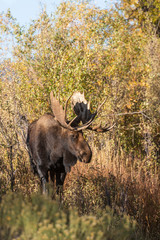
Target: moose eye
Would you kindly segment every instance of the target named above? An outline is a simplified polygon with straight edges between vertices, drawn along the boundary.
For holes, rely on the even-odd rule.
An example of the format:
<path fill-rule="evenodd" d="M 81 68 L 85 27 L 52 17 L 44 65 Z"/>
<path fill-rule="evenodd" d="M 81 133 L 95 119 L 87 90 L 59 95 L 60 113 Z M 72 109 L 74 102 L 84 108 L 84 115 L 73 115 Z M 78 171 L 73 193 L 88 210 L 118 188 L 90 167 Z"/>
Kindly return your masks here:
<path fill-rule="evenodd" d="M 72 142 L 73 141 L 75 141 L 78 137 L 78 135 L 76 134 L 75 134 L 71 135 Z"/>

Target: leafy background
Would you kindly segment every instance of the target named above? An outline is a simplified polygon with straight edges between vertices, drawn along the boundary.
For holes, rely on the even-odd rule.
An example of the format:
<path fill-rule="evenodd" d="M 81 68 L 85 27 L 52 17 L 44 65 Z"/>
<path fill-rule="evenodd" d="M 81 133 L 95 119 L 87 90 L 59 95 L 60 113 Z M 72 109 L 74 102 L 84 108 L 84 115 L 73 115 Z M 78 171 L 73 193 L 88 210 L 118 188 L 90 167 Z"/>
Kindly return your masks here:
<path fill-rule="evenodd" d="M 85 234 L 78 239 L 118 239 L 119 232 L 123 232 L 121 239 L 160 239 L 160 233 L 160 188 L 159 184 L 160 142 L 160 127 L 159 123 L 160 109 L 160 41 L 159 37 L 160 9 L 160 4 L 158 0 L 153 1 L 121 0 L 119 4 L 114 5 L 111 9 L 99 9 L 88 1 L 65 1 L 60 4 L 55 13 L 48 14 L 44 7 L 38 18 L 26 26 L 21 27 L 9 10 L 5 13 L 0 15 L 0 29 L 1 33 L 0 44 L 1 57 L 0 70 L 0 175 L 1 222 L 0 233 L 2 239 L 50 239 L 59 228 L 54 222 L 63 226 L 63 237 L 53 237 L 53 239 L 71 239 L 70 230 L 75 234 L 73 224 L 66 224 L 64 219 L 68 216 L 65 211 L 69 211 L 69 216 L 76 219 L 78 231 Z M 61 214 L 55 204 L 38 195 L 37 204 L 33 203 L 33 194 L 38 194 L 40 184 L 39 179 L 30 172 L 29 159 L 25 143 L 27 124 L 50 110 L 49 95 L 51 89 L 63 106 L 68 96 L 75 91 L 84 91 L 87 99 L 92 98 L 92 112 L 102 100 L 107 97 L 103 110 L 94 123 L 111 124 L 116 122 L 116 127 L 110 132 L 103 134 L 97 134 L 85 131 L 85 134 L 91 146 L 93 153 L 92 163 L 88 166 L 78 163 L 67 177 L 64 188 L 64 196 Z M 30 220 L 32 211 L 34 207 L 35 221 L 34 226 Z M 94 229 L 94 224 L 98 224 L 97 229 L 103 233 L 98 237 Z M 6 57 L 10 47 L 12 45 L 12 57 Z M 50 207 L 54 213 L 51 218 L 49 214 Z M 16 224 L 12 225 L 17 215 L 19 216 Z M 8 48 L 3 48 L 3 44 L 8 42 Z M 126 227 L 125 221 L 128 221 L 130 227 Z M 72 118 L 71 108 L 68 114 Z M 46 217 L 42 218 L 42 210 Z M 25 235 L 29 230 L 31 235 Z M 123 233 L 126 228 L 128 232 Z"/>

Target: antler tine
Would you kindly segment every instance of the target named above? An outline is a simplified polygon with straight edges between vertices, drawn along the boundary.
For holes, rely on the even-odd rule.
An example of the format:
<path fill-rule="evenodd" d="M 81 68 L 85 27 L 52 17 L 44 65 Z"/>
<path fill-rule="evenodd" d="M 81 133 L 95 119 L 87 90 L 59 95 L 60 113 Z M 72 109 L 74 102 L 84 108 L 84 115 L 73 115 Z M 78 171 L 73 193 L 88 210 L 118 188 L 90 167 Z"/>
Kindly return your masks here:
<path fill-rule="evenodd" d="M 64 113 L 65 111 L 65 120 L 67 123 L 67 106 L 69 101 L 73 94 L 71 94 L 66 101 L 65 106 Z"/>
<path fill-rule="evenodd" d="M 62 125 L 61 126 L 67 129 L 74 131 L 81 131 L 83 129 L 87 128 L 92 122 L 94 118 L 94 116 L 87 123 L 82 125 L 83 126 L 75 127 L 71 127 L 71 124 L 75 119 L 76 117 L 77 119 L 77 115 L 70 123 L 70 124 L 67 124 L 65 120 L 65 112 L 57 99 L 53 96 L 53 92 L 50 93 L 51 106 L 53 113 L 58 122 Z M 69 97 L 68 100 L 66 101 L 69 101 Z"/>
<path fill-rule="evenodd" d="M 71 126 L 74 121 L 79 118 L 79 116 L 75 116 L 69 123 L 68 125 Z"/>
<path fill-rule="evenodd" d="M 54 115 L 57 120 L 63 127 L 68 128 L 68 126 L 65 120 L 65 112 L 57 99 L 53 96 L 53 92 L 50 93 L 51 108 Z"/>
<path fill-rule="evenodd" d="M 96 115 L 96 113 L 92 114 L 92 116 L 89 121 L 84 124 L 81 126 L 76 127 L 75 129 L 76 131 L 80 131 L 86 129 L 90 128 L 89 127 L 92 123 Z"/>
<path fill-rule="evenodd" d="M 113 125 L 107 128 L 108 130 L 108 131 L 112 129 L 116 124 L 115 122 Z"/>
<path fill-rule="evenodd" d="M 104 104 L 106 100 L 106 99 L 104 100 L 100 106 L 99 105 L 95 113 L 91 114 L 90 119 L 81 126 L 72 127 L 71 125 L 75 120 L 79 118 L 79 120 L 80 120 L 82 116 L 80 115 L 77 116 L 71 120 L 69 124 L 67 124 L 66 119 L 67 106 L 68 102 L 72 95 L 67 99 L 65 106 L 65 110 L 63 110 L 63 108 L 60 104 L 58 100 L 57 101 L 55 97 L 53 97 L 53 92 L 51 92 L 50 95 L 51 102 L 51 106 L 53 113 L 55 116 L 57 120 L 63 127 L 73 131 L 80 131 L 86 129 L 87 129 L 98 132 L 105 132 L 111 130 L 115 125 L 114 123 L 114 125 L 110 127 L 104 126 L 106 127 L 101 127 L 101 124 L 98 125 L 94 127 L 90 127 L 95 117 L 100 110 L 101 108 Z M 89 111 L 89 107 L 87 105 L 87 107 Z"/>
<path fill-rule="evenodd" d="M 116 124 L 115 122 L 112 126 L 108 127 L 107 124 L 103 127 L 101 125 L 101 123 L 96 126 L 87 128 L 90 130 L 98 132 L 106 132 L 112 129 Z"/>
<path fill-rule="evenodd" d="M 90 98 L 89 101 L 87 104 L 87 109 L 86 109 L 83 117 L 86 118 L 84 119 L 88 121 L 89 120 L 93 121 L 93 120 L 102 107 L 106 101 L 106 99 L 101 103 L 103 104 L 100 104 L 95 112 L 95 113 L 92 114 L 90 110 Z M 82 120 L 82 122 L 85 122 L 83 118 Z M 87 125 L 87 122 L 86 123 Z"/>

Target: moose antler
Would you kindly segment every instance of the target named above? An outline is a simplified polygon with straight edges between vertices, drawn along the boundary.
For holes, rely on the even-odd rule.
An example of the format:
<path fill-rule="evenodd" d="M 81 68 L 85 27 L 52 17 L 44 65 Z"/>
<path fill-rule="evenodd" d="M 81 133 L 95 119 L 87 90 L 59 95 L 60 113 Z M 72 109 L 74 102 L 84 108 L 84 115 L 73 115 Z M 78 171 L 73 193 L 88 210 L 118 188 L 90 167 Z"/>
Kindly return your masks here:
<path fill-rule="evenodd" d="M 84 96 L 84 93 L 82 94 L 78 92 L 75 92 L 72 96 L 72 107 L 75 113 L 79 118 L 82 123 L 86 123 L 91 119 L 93 118 L 94 119 L 95 117 L 100 111 L 102 107 L 106 101 L 106 99 L 98 106 L 96 112 L 92 114 L 90 110 L 90 99 L 88 103 Z M 88 126 L 87 129 L 90 130 L 98 132 L 106 132 L 112 129 L 115 125 L 114 123 L 112 126 L 107 126 L 107 124 L 103 127 L 102 128 L 101 123 L 96 126 Z"/>
<path fill-rule="evenodd" d="M 81 126 L 72 127 L 71 124 L 75 119 L 75 118 L 68 124 L 66 121 L 66 116 L 67 104 L 70 98 L 68 98 L 67 102 L 66 100 L 65 111 L 63 109 L 58 100 L 53 96 L 53 92 L 50 93 L 51 108 L 54 115 L 57 120 L 61 125 L 62 126 L 65 128 L 70 129 L 68 130 L 80 131 L 85 129 L 89 127 L 94 119 L 94 118 L 96 115 L 97 114 L 92 114 L 92 116 L 89 120 L 89 121 L 85 123 Z M 79 119 L 79 116 L 78 117 Z"/>
<path fill-rule="evenodd" d="M 103 127 L 102 128 L 101 123 L 96 126 L 92 126 L 94 127 L 90 126 L 87 128 L 87 129 L 101 133 L 104 132 L 110 131 L 116 124 L 115 122 L 112 126 L 107 126 L 107 124 Z"/>
<path fill-rule="evenodd" d="M 92 123 L 95 117 L 99 112 L 106 101 L 106 99 L 98 106 L 97 110 L 93 113 L 91 113 L 90 108 L 90 102 L 91 101 L 87 102 L 84 96 L 84 92 L 83 94 L 76 92 L 68 98 L 65 104 L 65 109 L 64 111 L 58 100 L 54 97 L 53 96 L 53 92 L 51 92 L 50 95 L 51 105 L 52 111 L 58 122 L 65 128 L 69 129 L 73 131 L 80 131 L 86 129 L 98 132 L 106 132 L 112 129 L 115 125 L 109 126 L 106 125 L 102 128 L 101 123 L 96 126 L 90 126 Z M 66 117 L 67 113 L 67 106 L 68 102 L 71 97 L 72 97 L 72 107 L 76 115 L 76 117 L 72 120 L 68 122 Z M 83 124 L 82 126 L 78 126 L 78 125 L 81 120 Z"/>
<path fill-rule="evenodd" d="M 84 124 L 89 121 L 89 120 L 93 118 L 94 115 L 96 115 L 96 111 L 94 114 L 91 113 L 90 108 L 90 100 L 88 103 L 84 96 L 84 91 L 82 95 L 80 92 L 75 92 L 72 96 L 72 107 L 76 115 L 79 117 L 83 124 Z"/>
<path fill-rule="evenodd" d="M 58 122 L 60 122 L 62 126 L 66 127 L 68 126 L 65 120 L 66 120 L 66 116 L 65 112 L 62 107 L 59 103 L 59 101 L 53 96 L 53 92 L 51 92 L 50 95 L 51 107 L 52 111 Z M 65 108 L 66 110 L 66 107 Z"/>

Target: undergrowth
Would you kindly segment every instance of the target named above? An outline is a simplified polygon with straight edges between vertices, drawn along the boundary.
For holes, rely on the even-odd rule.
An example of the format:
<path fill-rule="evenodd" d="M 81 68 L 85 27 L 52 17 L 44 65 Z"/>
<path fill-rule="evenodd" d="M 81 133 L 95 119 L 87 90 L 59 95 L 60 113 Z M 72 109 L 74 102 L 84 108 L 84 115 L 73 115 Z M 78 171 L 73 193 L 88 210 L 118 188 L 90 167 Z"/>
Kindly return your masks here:
<path fill-rule="evenodd" d="M 32 196 L 30 199 L 18 194 L 12 193 L 4 196 L 0 205 L 0 239 L 7 240 L 12 240 L 16 239 L 23 240 L 44 240 L 42 239 L 49 240 L 63 240 L 67 239 L 90 240 L 94 239 L 99 240 L 105 239 L 108 240 L 122 240 L 141 239 L 141 237 L 136 231 L 136 222 L 126 215 L 122 217 L 114 215 L 113 211 L 109 208 L 105 208 L 103 212 L 99 212 L 99 215 L 87 215 L 79 216 L 76 210 L 70 209 L 62 209 L 58 203 L 50 199 L 37 194 Z"/>
<path fill-rule="evenodd" d="M 104 239 L 121 240 L 125 239 L 160 240 L 160 196 L 159 171 L 157 166 L 151 165 L 151 160 L 134 158 L 134 162 L 130 156 L 119 154 L 113 156 L 109 150 L 112 147 L 105 147 L 99 151 L 94 145 L 94 149 L 91 164 L 86 164 L 78 162 L 67 176 L 65 182 L 62 202 L 59 204 L 59 198 L 55 201 L 51 200 L 53 186 L 50 186 L 50 196 L 47 198 L 37 194 L 40 186 L 40 180 L 30 172 L 29 164 L 19 164 L 15 176 L 14 194 L 8 194 L 7 183 L 5 178 L 1 178 L 2 190 L 0 195 L 1 199 L 0 204 L 0 239 L 6 240 L 15 239 L 69 239 Z M 17 194 L 21 191 L 22 195 Z"/>
<path fill-rule="evenodd" d="M 96 157 L 89 166 L 79 163 L 73 168 L 71 174 L 67 177 L 64 192 L 64 204 L 70 207 L 76 207 L 80 215 L 86 214 L 95 213 L 100 209 L 105 209 L 106 206 L 110 206 L 115 214 L 122 216 L 125 214 L 132 216 L 137 222 L 139 231 L 144 233 L 144 239 L 153 239 L 157 240 L 160 239 L 160 193 L 159 174 L 146 167 L 146 163 L 135 158 L 136 167 L 129 163 L 130 159 L 115 158 L 111 161 L 106 161 L 106 154 L 102 151 L 98 151 Z"/>

